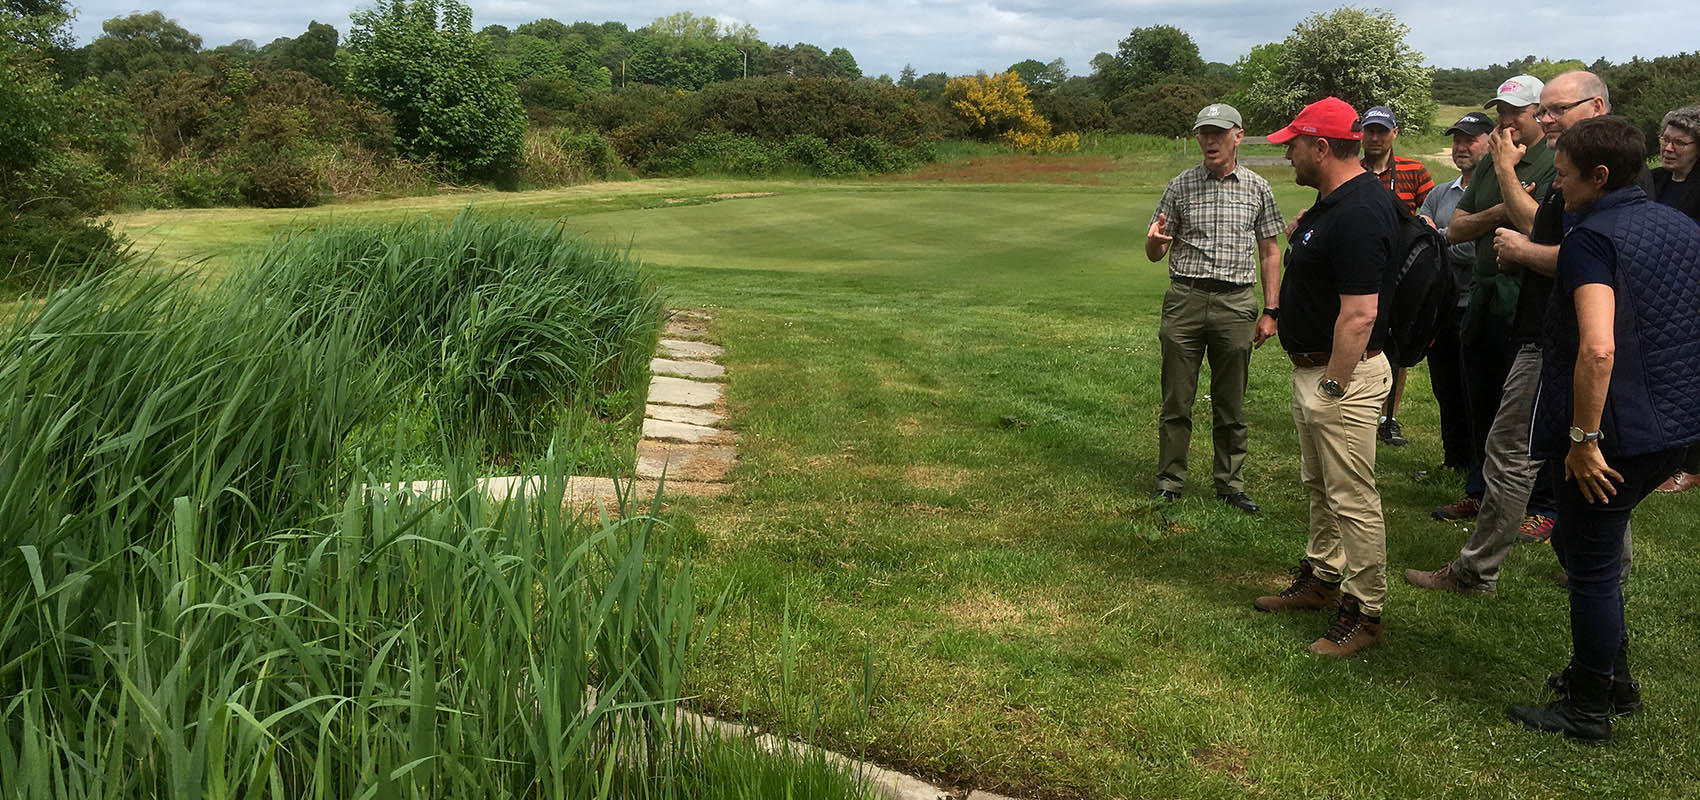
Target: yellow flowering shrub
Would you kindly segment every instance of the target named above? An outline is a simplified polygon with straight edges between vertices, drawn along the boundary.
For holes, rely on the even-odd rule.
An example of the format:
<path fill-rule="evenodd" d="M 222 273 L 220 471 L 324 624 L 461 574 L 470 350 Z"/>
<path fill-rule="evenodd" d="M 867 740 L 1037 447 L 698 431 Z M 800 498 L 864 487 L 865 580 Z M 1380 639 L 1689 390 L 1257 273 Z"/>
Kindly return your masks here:
<path fill-rule="evenodd" d="M 1050 123 L 1038 114 L 1032 103 L 1028 88 L 1016 73 L 956 77 L 948 81 L 943 95 L 953 110 L 969 125 L 971 133 L 984 139 L 1001 139 L 1022 150 L 1037 153 L 1046 153 L 1079 149 L 1079 136 L 1074 133 L 1052 136 Z"/>

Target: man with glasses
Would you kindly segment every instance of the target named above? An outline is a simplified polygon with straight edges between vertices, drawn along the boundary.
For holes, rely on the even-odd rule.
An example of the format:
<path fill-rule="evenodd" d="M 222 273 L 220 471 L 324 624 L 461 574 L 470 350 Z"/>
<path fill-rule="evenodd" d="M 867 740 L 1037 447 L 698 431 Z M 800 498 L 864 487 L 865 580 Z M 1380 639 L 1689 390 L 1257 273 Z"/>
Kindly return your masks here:
<path fill-rule="evenodd" d="M 1472 452 L 1462 499 L 1435 509 L 1431 516 L 1441 521 L 1462 521 L 1477 517 L 1486 488 L 1483 472 L 1487 456 L 1487 441 L 1514 352 L 1506 345 L 1518 300 L 1519 281 L 1513 276 L 1501 272 L 1493 248 L 1496 231 L 1509 227 L 1508 200 L 1547 190 L 1554 176 L 1553 157 L 1534 115 L 1544 84 L 1532 75 L 1520 75 L 1502 82 L 1495 97 L 1484 105 L 1498 114 L 1498 124 L 1491 137 L 1522 149 L 1507 150 L 1507 170 L 1514 178 L 1507 188 L 1499 178 L 1495 152 L 1490 151 L 1478 162 L 1472 181 L 1461 198 L 1446 233 L 1452 244 L 1475 243 L 1475 263 L 1470 296 L 1460 322 L 1459 336 L 1470 415 Z"/>
<path fill-rule="evenodd" d="M 1562 477 L 1529 456 L 1528 443 L 1542 363 L 1540 337 L 1557 263 L 1557 244 L 1563 237 L 1563 195 L 1551 189 L 1539 203 L 1523 191 L 1506 194 L 1506 216 L 1516 227 L 1497 230 L 1492 251 L 1505 274 L 1518 277 L 1520 288 L 1510 339 L 1516 347 L 1513 363 L 1502 386 L 1502 399 L 1487 439 L 1486 492 L 1474 532 L 1454 561 L 1434 571 L 1406 570 L 1406 580 L 1417 587 L 1469 594 L 1494 594 L 1502 562 L 1518 538 L 1544 541 L 1550 536 L 1555 516 L 1554 481 Z M 1550 148 L 1564 131 L 1579 121 L 1609 113 L 1610 103 L 1606 85 L 1590 72 L 1569 72 L 1556 77 L 1544 86 L 1534 118 L 1540 121 L 1544 135 L 1540 143 Z M 1495 134 L 1490 155 L 1496 165 L 1511 162 L 1529 148 Z M 1508 167 L 1499 167 L 1484 178 L 1515 187 L 1520 178 Z M 1528 516 L 1540 516 L 1540 525 L 1530 524 Z M 1538 487 L 1545 498 L 1532 497 Z M 1650 184 L 1649 175 L 1639 179 Z"/>
<path fill-rule="evenodd" d="M 1155 501 L 1177 500 L 1184 488 L 1199 370 L 1206 357 L 1210 365 L 1214 455 L 1212 475 L 1218 499 L 1248 515 L 1260 509 L 1245 492 L 1242 470 L 1250 438 L 1244 412 L 1251 349 L 1277 333 L 1280 253 L 1276 238 L 1284 224 L 1268 182 L 1237 162 L 1237 148 L 1243 137 L 1241 115 L 1232 107 L 1218 102 L 1199 111 L 1194 126 L 1204 162 L 1171 180 L 1152 215 L 1145 248 L 1151 262 L 1169 256 L 1171 285 L 1164 298 L 1159 334 L 1162 350 L 1162 397 Z M 1262 301 L 1255 289 L 1261 275 Z"/>

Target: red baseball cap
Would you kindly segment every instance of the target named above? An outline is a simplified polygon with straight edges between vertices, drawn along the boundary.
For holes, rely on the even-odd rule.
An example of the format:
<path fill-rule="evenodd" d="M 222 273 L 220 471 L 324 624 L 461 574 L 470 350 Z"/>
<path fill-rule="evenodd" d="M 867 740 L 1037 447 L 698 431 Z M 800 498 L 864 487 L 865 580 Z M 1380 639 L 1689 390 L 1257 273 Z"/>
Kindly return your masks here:
<path fill-rule="evenodd" d="M 1349 103 L 1332 96 L 1306 106 L 1289 125 L 1269 135 L 1268 142 L 1281 145 L 1299 135 L 1308 135 L 1332 139 L 1361 140 L 1362 132 L 1359 115 Z"/>

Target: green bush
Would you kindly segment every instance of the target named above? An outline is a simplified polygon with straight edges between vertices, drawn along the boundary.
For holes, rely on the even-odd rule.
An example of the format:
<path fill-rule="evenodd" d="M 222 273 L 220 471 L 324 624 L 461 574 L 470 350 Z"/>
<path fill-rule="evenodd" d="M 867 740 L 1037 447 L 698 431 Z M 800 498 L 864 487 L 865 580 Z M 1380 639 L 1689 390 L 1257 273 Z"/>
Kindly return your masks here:
<path fill-rule="evenodd" d="M 263 208 L 298 208 L 316 205 L 322 201 L 326 192 L 325 181 L 318 171 L 303 157 L 285 151 L 255 160 L 243 160 L 239 167 L 241 177 L 240 190 L 243 198 L 251 205 Z"/>
<path fill-rule="evenodd" d="M 608 138 L 596 132 L 556 128 L 535 128 L 527 132 L 519 178 L 525 185 L 536 187 L 568 185 L 598 180 L 606 180 L 628 173 Z"/>
<path fill-rule="evenodd" d="M 1169 83 L 1128 92 L 1111 103 L 1110 108 L 1114 115 L 1114 129 L 1126 133 L 1142 133 L 1168 137 L 1189 136 L 1198 111 L 1210 102 L 1208 96 L 1197 86 L 1184 83 Z"/>
<path fill-rule="evenodd" d="M 166 165 L 162 176 L 170 202 L 174 207 L 202 208 L 235 204 L 240 197 L 241 176 L 226 171 L 216 164 L 193 158 L 179 158 Z"/>
<path fill-rule="evenodd" d="M 836 176 L 856 172 L 859 166 L 843 153 L 833 148 L 826 140 L 812 134 L 798 134 L 789 138 L 785 143 L 782 151 L 785 159 L 811 173 L 822 176 Z"/>

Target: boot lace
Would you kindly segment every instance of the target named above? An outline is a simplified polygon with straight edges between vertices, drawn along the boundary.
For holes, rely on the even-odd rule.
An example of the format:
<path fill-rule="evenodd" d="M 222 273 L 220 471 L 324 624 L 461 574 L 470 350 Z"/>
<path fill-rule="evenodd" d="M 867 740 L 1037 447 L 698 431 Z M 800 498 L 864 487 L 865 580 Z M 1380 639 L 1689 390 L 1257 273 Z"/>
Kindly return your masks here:
<path fill-rule="evenodd" d="M 1355 633 L 1362 625 L 1362 614 L 1356 609 L 1342 606 L 1337 612 L 1330 626 L 1324 634 L 1325 638 L 1337 645 L 1341 645 Z"/>
<path fill-rule="evenodd" d="M 1290 569 L 1289 574 L 1293 575 L 1293 581 L 1290 586 L 1280 592 L 1279 596 L 1283 598 L 1290 598 L 1303 593 L 1311 589 L 1313 585 L 1320 585 L 1321 581 L 1315 576 L 1313 571 L 1306 569 L 1303 564 Z"/>

